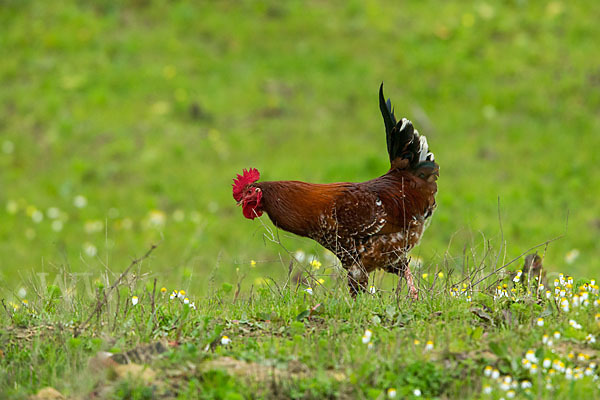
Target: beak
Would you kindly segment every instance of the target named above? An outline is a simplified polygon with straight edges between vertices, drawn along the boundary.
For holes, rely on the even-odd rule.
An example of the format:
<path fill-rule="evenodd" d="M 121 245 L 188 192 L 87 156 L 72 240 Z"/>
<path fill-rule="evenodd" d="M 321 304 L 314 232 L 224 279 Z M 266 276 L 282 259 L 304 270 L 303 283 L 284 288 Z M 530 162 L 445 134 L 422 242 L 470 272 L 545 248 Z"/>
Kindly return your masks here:
<path fill-rule="evenodd" d="M 243 200 L 241 200 L 236 203 L 237 206 L 241 206 L 243 202 Z"/>

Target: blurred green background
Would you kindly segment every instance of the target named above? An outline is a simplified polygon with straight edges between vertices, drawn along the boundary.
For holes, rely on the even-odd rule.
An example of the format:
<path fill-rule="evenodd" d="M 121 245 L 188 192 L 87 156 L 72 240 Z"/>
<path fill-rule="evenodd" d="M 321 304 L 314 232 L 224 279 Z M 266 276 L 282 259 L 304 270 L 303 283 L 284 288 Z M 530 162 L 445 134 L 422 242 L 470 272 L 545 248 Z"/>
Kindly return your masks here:
<path fill-rule="evenodd" d="M 600 143 L 600 44 L 600 3 L 589 1 L 414 1 L 397 3 L 381 1 L 123 1 L 4 1 L 0 6 L 0 287 L 13 291 L 31 271 L 53 273 L 63 267 L 98 274 L 107 266 L 117 272 L 156 241 L 162 242 L 142 271 L 156 273 L 160 285 L 183 286 L 200 294 L 214 282 L 232 282 L 245 273 L 244 289 L 261 276 L 284 277 L 289 259 L 279 246 L 264 240 L 261 222 L 245 220 L 231 196 L 231 179 L 245 167 L 258 167 L 264 180 L 295 179 L 314 182 L 361 181 L 383 174 L 389 166 L 376 92 L 382 80 L 399 116 L 409 117 L 427 138 L 441 168 L 437 213 L 419 248 L 412 252 L 424 259 L 424 270 L 435 269 L 447 259 L 450 267 L 462 268 L 463 249 L 481 253 L 487 239 L 497 249 L 501 244 L 498 197 L 508 259 L 528 248 L 565 232 L 568 217 L 567 235 L 547 248 L 546 267 L 578 275 L 593 275 L 600 265 L 600 182 L 598 170 Z M 280 233 L 285 247 L 323 257 L 322 249 L 311 241 Z"/>

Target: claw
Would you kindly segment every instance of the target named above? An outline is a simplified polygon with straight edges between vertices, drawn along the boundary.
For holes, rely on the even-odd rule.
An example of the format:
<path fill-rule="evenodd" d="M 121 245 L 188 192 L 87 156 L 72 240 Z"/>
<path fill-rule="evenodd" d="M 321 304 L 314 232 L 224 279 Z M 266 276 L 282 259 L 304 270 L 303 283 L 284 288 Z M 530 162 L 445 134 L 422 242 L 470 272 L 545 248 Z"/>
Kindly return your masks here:
<path fill-rule="evenodd" d="M 418 300 L 419 297 L 418 293 L 418 289 L 417 289 L 413 286 L 411 287 L 409 287 L 410 296 L 411 295 L 413 300 Z"/>

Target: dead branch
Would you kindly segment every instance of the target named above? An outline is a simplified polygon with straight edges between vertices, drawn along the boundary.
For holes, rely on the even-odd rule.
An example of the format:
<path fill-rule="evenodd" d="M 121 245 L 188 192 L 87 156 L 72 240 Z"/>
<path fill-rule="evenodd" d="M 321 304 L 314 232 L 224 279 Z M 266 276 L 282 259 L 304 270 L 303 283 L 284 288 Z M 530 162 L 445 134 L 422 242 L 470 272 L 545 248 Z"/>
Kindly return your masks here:
<path fill-rule="evenodd" d="M 78 337 L 81 333 L 87 326 L 90 321 L 96 313 L 99 313 L 102 308 L 107 302 L 108 296 L 114 289 L 118 287 L 122 280 L 131 269 L 135 266 L 139 264 L 144 260 L 150 256 L 153 251 L 157 248 L 157 244 L 152 244 L 149 250 L 141 257 L 133 260 L 130 264 L 120 275 L 110 287 L 106 291 L 107 295 L 101 299 L 98 299 L 97 303 L 92 311 L 83 323 L 76 327 L 74 331 L 74 337 Z"/>

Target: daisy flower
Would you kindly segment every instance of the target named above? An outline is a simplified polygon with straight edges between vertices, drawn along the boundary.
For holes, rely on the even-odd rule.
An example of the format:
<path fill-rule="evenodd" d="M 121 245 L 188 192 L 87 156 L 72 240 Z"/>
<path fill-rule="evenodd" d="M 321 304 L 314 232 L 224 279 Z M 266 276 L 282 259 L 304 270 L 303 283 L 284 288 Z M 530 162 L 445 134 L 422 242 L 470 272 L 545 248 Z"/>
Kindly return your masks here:
<path fill-rule="evenodd" d="M 532 364 L 530 369 L 531 373 L 537 373 L 538 369 L 538 368 L 537 364 Z"/>
<path fill-rule="evenodd" d="M 576 320 L 571 319 L 570 321 L 569 319 L 569 325 L 575 329 L 580 329 L 583 327 L 580 324 L 575 321 Z"/>
<path fill-rule="evenodd" d="M 590 334 L 589 333 L 586 337 L 586 341 L 591 344 L 596 343 L 596 339 L 594 335 Z"/>
<path fill-rule="evenodd" d="M 555 331 L 553 334 L 554 338 L 557 340 L 561 338 L 561 333 L 559 331 Z"/>
<path fill-rule="evenodd" d="M 221 344 L 224 345 L 229 345 L 232 341 L 229 337 L 224 335 L 224 336 L 221 337 Z"/>

